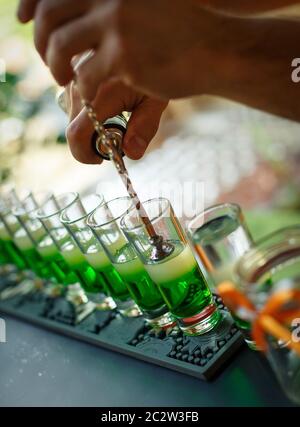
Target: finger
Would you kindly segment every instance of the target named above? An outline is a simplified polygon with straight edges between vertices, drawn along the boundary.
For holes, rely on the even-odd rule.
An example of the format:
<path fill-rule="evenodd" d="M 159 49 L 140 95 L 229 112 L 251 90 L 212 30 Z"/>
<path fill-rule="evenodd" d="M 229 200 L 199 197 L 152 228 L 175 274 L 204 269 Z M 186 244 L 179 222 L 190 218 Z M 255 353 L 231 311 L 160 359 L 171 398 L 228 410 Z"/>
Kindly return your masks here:
<path fill-rule="evenodd" d="M 131 115 L 123 143 L 123 149 L 126 155 L 133 160 L 137 160 L 142 157 L 153 138 L 157 132 L 163 112 L 167 106 L 167 102 L 156 100 L 151 98 L 145 97 L 143 101 L 135 108 Z"/>
<path fill-rule="evenodd" d="M 75 82 L 71 82 L 69 92 L 69 97 L 70 101 L 69 106 L 70 104 L 69 115 L 70 121 L 74 120 L 74 119 L 79 115 L 83 108 L 82 102 L 75 84 L 73 83 Z"/>
<path fill-rule="evenodd" d="M 20 22 L 25 23 L 29 22 L 34 17 L 35 11 L 37 5 L 40 0 L 20 0 L 19 3 L 17 11 L 17 16 Z"/>
<path fill-rule="evenodd" d="M 35 16 L 34 39 L 35 45 L 42 58 L 45 60 L 45 56 L 49 37 L 52 32 L 58 27 L 84 14 L 91 3 L 87 0 L 83 2 L 70 0 L 53 0 L 49 1 L 41 0 L 37 7 Z"/>
<path fill-rule="evenodd" d="M 85 17 L 77 19 L 57 30 L 52 34 L 49 40 L 46 56 L 46 61 L 54 77 L 60 85 L 67 85 L 74 75 L 72 64 L 72 60 L 73 56 L 95 47 L 99 41 L 100 37 L 100 32 L 97 24 L 91 24 L 91 21 L 87 15 Z"/>
<path fill-rule="evenodd" d="M 86 110 L 84 108 L 70 123 L 67 127 L 66 132 L 66 136 L 69 146 L 71 152 L 74 158 L 78 161 L 85 164 L 98 164 L 102 163 L 101 157 L 95 154 L 95 153 L 92 149 L 91 142 L 94 131 L 93 125 L 90 121 L 87 116 Z"/>
<path fill-rule="evenodd" d="M 94 132 L 94 128 L 91 121 L 87 115 L 85 108 L 70 123 L 67 128 L 66 135 L 73 156 L 82 163 L 94 164 L 101 163 L 101 158 L 95 154 L 91 144 L 92 136 Z M 123 111 L 125 106 L 135 102 L 135 100 L 131 98 L 129 89 L 127 89 L 120 83 L 112 81 L 102 86 L 98 92 L 94 104 L 94 109 L 97 115 L 98 120 L 101 122 L 108 118 L 116 115 Z"/>
<path fill-rule="evenodd" d="M 76 68 L 76 78 L 79 90 L 85 99 L 91 101 L 94 99 L 99 87 L 101 83 L 117 76 L 116 70 L 118 69 L 117 61 L 119 49 L 117 39 L 116 41 L 112 35 L 106 38 L 99 49 L 95 49 L 94 55 Z"/>

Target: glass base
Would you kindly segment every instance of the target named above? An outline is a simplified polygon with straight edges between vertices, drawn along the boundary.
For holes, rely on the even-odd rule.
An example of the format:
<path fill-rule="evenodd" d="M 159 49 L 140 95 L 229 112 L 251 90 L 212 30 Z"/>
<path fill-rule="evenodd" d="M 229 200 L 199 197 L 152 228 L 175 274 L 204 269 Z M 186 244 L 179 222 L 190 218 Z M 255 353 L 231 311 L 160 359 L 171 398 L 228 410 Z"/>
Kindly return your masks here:
<path fill-rule="evenodd" d="M 92 313 L 95 311 L 95 305 L 93 302 L 89 301 L 87 302 L 82 304 L 74 307 L 75 311 L 75 323 L 78 324 L 82 322 L 84 320 Z"/>
<path fill-rule="evenodd" d="M 75 323 L 78 324 L 80 323 L 94 311 L 96 307 L 94 303 L 90 301 L 79 283 L 75 283 L 77 284 L 69 285 L 66 294 L 66 299 L 71 305 L 72 303 L 75 313 Z"/>
<path fill-rule="evenodd" d="M 0 294 L 0 300 L 6 300 L 21 295 L 26 295 L 28 294 L 37 291 L 36 286 L 33 280 L 29 279 L 25 279 L 16 285 L 13 285 L 9 286 L 3 290 Z"/>
<path fill-rule="evenodd" d="M 142 315 L 142 313 L 138 307 L 133 300 L 130 300 L 126 301 L 116 301 L 117 308 L 120 313 L 125 317 L 138 317 Z"/>
<path fill-rule="evenodd" d="M 43 294 L 50 298 L 57 298 L 63 295 L 64 287 L 60 284 L 48 282 L 46 283 L 44 283 L 44 285 L 41 290 Z"/>
<path fill-rule="evenodd" d="M 212 304 L 207 307 L 201 312 L 194 316 L 187 318 L 177 319 L 177 322 L 181 330 L 185 335 L 194 336 L 205 334 L 215 328 L 219 323 L 222 317 L 220 312 L 215 305 L 216 304 Z"/>
<path fill-rule="evenodd" d="M 256 342 L 252 340 L 248 339 L 245 338 L 245 341 L 248 347 L 252 350 L 256 351 L 260 351 L 260 350 L 257 346 Z"/>
<path fill-rule="evenodd" d="M 102 293 L 87 293 L 87 295 L 90 301 L 91 301 L 95 304 L 96 308 L 96 310 L 103 311 L 111 310 L 115 309 L 117 305 L 116 304 L 114 300 L 110 297 Z"/>
<path fill-rule="evenodd" d="M 8 284 L 10 283 L 13 285 L 26 279 L 32 280 L 36 277 L 34 273 L 33 273 L 29 270 L 19 270 L 15 265 L 11 264 L 6 264 L 8 265 L 1 266 L 0 270 L 1 268 L 0 276 L 3 277 Z"/>
<path fill-rule="evenodd" d="M 245 342 L 249 348 L 250 349 L 256 351 L 260 351 L 260 350 L 257 346 L 256 342 L 252 339 L 251 331 L 250 327 L 248 328 L 242 327 L 241 328 L 239 319 L 235 319 L 237 318 L 234 319 L 236 324 L 243 336 Z"/>
<path fill-rule="evenodd" d="M 74 283 L 76 284 L 68 285 L 68 286 L 66 294 L 66 300 L 75 306 L 81 306 L 87 303 L 88 302 L 88 298 L 86 294 L 79 283 Z"/>
<path fill-rule="evenodd" d="M 176 321 L 175 319 L 170 312 L 166 312 L 166 313 L 160 316 L 153 318 L 151 318 L 147 317 L 147 313 L 143 313 L 144 316 L 146 321 L 151 327 L 155 328 L 166 329 L 176 325 Z"/>
<path fill-rule="evenodd" d="M 5 264 L 0 266 L 0 276 L 7 276 L 12 273 L 16 273 L 18 271 L 17 267 L 13 264 Z"/>

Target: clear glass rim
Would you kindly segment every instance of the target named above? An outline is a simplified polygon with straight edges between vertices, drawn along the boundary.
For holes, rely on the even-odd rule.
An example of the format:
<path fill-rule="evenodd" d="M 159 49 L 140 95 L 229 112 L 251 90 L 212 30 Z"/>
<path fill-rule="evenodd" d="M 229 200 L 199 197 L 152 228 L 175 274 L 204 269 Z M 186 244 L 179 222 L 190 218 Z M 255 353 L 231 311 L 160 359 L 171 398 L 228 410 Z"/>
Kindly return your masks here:
<path fill-rule="evenodd" d="M 60 215 L 60 220 L 63 224 L 70 225 L 74 224 L 88 218 L 91 215 L 99 208 L 105 204 L 103 195 L 94 193 L 96 194 L 92 194 L 82 197 L 79 196 L 77 200 L 67 207 L 63 209 Z M 78 202 L 82 202 L 89 197 L 94 197 L 99 198 L 99 204 L 95 207 L 89 212 L 75 219 L 72 219 L 68 220 L 65 216 L 70 209 Z"/>
<path fill-rule="evenodd" d="M 14 193 L 16 194 L 16 187 L 14 185 L 10 184 L 5 184 L 1 186 L 0 195 L 0 199 L 5 199 L 9 194 Z"/>
<path fill-rule="evenodd" d="M 255 276 L 260 277 L 272 268 L 272 266 L 269 267 L 270 263 L 275 256 L 279 257 L 281 252 L 283 252 L 282 256 L 279 260 L 277 265 L 279 265 L 295 258 L 296 259 L 300 257 L 300 225 L 293 225 L 281 228 L 259 239 L 252 248 L 247 251 L 239 260 L 236 267 L 236 273 L 239 278 L 247 283 L 253 283 L 253 277 Z M 290 246 L 290 251 L 287 250 Z M 256 273 L 260 271 L 262 273 Z"/>
<path fill-rule="evenodd" d="M 1 200 L 0 203 L 0 216 L 5 216 L 10 213 L 12 209 L 8 206 L 6 201 L 5 200 Z"/>
<path fill-rule="evenodd" d="M 20 217 L 24 215 L 31 214 L 38 211 L 40 207 L 38 206 L 33 207 L 32 209 L 28 210 L 24 207 L 24 204 L 29 197 L 32 197 L 35 202 L 36 196 L 43 194 L 45 195 L 45 198 L 43 204 L 47 202 L 53 195 L 54 194 L 48 191 L 39 191 L 37 192 L 30 192 L 25 198 L 21 199 L 20 204 L 21 205 L 16 206 L 11 209 L 12 214 L 17 217 Z"/>
<path fill-rule="evenodd" d="M 45 216 L 42 212 L 43 207 L 50 201 L 52 196 L 47 199 L 40 208 L 37 209 L 36 214 L 36 218 L 42 220 L 50 219 L 51 218 L 58 215 L 64 210 L 71 206 L 79 197 L 79 193 L 75 192 L 68 192 L 57 195 L 57 196 L 54 194 L 55 199 L 57 199 L 65 197 L 71 195 L 73 196 L 73 198 L 67 205 L 60 209 Z"/>
<path fill-rule="evenodd" d="M 0 193 L 0 215 L 1 213 L 4 217 L 5 216 L 11 213 L 14 207 L 10 205 L 10 198 L 15 197 L 19 202 L 20 203 L 31 195 L 33 194 L 32 191 L 26 188 L 22 190 L 24 194 L 20 197 L 15 187 L 15 186 L 10 185 L 9 188 L 5 189 L 1 192 Z"/>
<path fill-rule="evenodd" d="M 141 203 L 144 207 L 149 204 L 155 202 L 162 202 L 166 203 L 166 205 L 162 210 L 160 214 L 153 218 L 149 218 L 151 223 L 151 224 L 155 224 L 168 210 L 172 210 L 172 207 L 170 202 L 167 198 L 163 197 L 159 197 L 155 198 L 151 198 Z M 143 223 L 135 225 L 136 226 L 128 227 L 126 224 L 126 217 L 129 216 L 131 211 L 135 209 L 134 206 L 127 214 L 123 215 L 123 217 L 121 220 L 120 225 L 122 229 L 126 232 L 132 232 L 144 228 L 144 224 Z"/>
<path fill-rule="evenodd" d="M 0 199 L 7 199 L 12 196 L 21 201 L 28 197 L 29 196 L 33 193 L 30 189 L 25 187 L 25 188 L 18 189 L 13 185 L 8 184 L 8 186 L 0 191 Z"/>
<path fill-rule="evenodd" d="M 242 209 L 239 204 L 226 202 L 227 203 L 222 203 L 213 205 L 205 209 L 200 213 L 190 220 L 187 226 L 187 230 L 191 236 L 195 230 L 201 228 L 206 223 L 205 218 L 205 216 L 212 214 L 217 213 L 223 210 L 227 210 L 235 213 L 236 217 L 239 217 L 242 213 Z M 200 218 L 204 218 L 203 219 L 202 225 L 200 225 L 196 226 L 195 224 Z"/>
<path fill-rule="evenodd" d="M 95 209 L 92 213 L 87 216 L 87 220 L 86 221 L 88 226 L 93 229 L 98 229 L 104 227 L 117 221 L 125 215 L 126 215 L 126 212 L 131 211 L 129 210 L 135 209 L 132 199 L 128 196 L 123 196 L 115 198 L 114 198 L 104 203 L 100 206 Z M 100 223 L 102 224 L 96 224 L 95 222 L 91 222 L 94 220 L 94 215 L 96 214 L 97 210 L 102 208 L 109 207 L 109 204 L 116 201 L 120 201 L 121 200 L 127 200 L 129 201 L 131 205 L 126 211 L 110 220 Z"/>

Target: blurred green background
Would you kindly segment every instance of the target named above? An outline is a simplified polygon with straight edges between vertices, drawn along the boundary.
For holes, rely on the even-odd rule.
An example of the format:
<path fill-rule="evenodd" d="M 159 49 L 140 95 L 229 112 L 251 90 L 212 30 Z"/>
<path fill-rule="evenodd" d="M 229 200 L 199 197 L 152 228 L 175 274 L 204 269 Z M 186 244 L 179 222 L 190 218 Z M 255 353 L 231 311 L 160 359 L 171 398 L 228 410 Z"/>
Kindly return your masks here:
<path fill-rule="evenodd" d="M 0 182 L 9 179 L 14 166 L 18 164 L 18 160 L 25 150 L 30 150 L 34 145 L 38 147 L 45 144 L 53 144 L 57 142 L 65 142 L 64 133 L 66 119 L 55 103 L 56 85 L 34 49 L 32 38 L 32 24 L 20 25 L 15 17 L 18 2 L 14 0 L 0 0 L 0 57 L 5 64 L 5 82 L 0 83 Z"/>

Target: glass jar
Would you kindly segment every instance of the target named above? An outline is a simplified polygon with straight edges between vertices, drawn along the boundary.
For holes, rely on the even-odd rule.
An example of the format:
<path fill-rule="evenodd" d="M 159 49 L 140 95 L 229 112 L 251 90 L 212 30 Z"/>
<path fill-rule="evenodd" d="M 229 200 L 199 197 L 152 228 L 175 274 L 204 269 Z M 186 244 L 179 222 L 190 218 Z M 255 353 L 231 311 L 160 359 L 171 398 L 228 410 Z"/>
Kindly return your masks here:
<path fill-rule="evenodd" d="M 284 327 L 288 333 L 289 339 L 280 339 L 265 329 L 263 333 L 266 346 L 266 355 L 286 395 L 293 401 L 300 404 L 300 354 L 291 347 L 291 342 L 300 343 L 300 297 L 294 297 L 300 294 L 300 226 L 292 226 L 280 230 L 262 239 L 248 252 L 242 257 L 237 266 L 236 273 L 236 282 L 240 290 L 250 300 L 258 314 L 266 313 L 266 303 L 270 308 L 272 299 L 275 312 L 269 313 L 268 320 L 275 324 L 276 329 Z M 283 301 L 279 305 L 274 302 Z"/>

